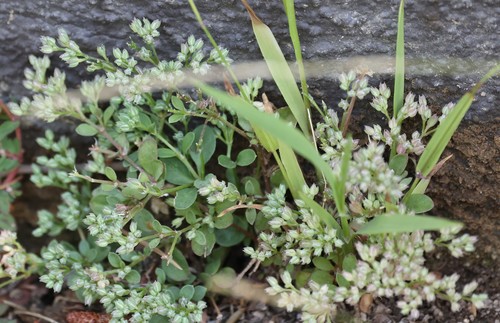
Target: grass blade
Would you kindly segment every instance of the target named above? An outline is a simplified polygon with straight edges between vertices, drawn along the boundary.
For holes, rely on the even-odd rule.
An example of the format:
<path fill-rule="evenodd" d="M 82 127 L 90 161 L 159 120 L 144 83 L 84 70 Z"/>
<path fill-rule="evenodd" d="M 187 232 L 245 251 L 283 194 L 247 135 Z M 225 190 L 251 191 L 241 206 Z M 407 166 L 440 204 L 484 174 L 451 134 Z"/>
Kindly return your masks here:
<path fill-rule="evenodd" d="M 246 0 L 242 0 L 243 3 L 250 15 L 253 28 L 261 52 L 273 78 L 287 104 L 291 110 L 300 127 L 304 134 L 308 136 L 310 132 L 308 119 L 304 102 L 292 72 L 271 30 L 258 18 L 253 10 L 248 4 Z"/>
<path fill-rule="evenodd" d="M 282 164 L 286 171 L 289 183 L 288 184 L 293 196 L 297 198 L 299 197 L 299 194 L 306 183 L 301 169 L 296 156 L 292 149 L 286 144 L 280 142 L 279 146 L 279 150 Z"/>
<path fill-rule="evenodd" d="M 302 51 L 300 43 L 296 21 L 294 4 L 294 0 L 283 0 L 285 11 L 287 16 L 290 36 L 293 44 L 296 61 L 298 68 L 301 83 L 301 87 L 303 95 L 303 99 L 306 109 L 309 109 L 310 105 L 309 98 L 308 89 L 305 71 L 302 55 Z"/>
<path fill-rule="evenodd" d="M 390 233 L 397 233 L 412 232 L 420 230 L 438 230 L 455 226 L 462 226 L 461 223 L 437 217 L 429 216 L 412 216 L 400 214 L 394 215 L 381 215 L 377 216 L 372 220 L 364 225 L 357 232 L 358 235 L 383 234 Z"/>
<path fill-rule="evenodd" d="M 296 152 L 312 163 L 318 169 L 323 173 L 328 184 L 333 188 L 340 185 L 338 178 L 334 175 L 330 167 L 322 158 L 312 143 L 298 130 L 289 126 L 288 123 L 255 109 L 251 104 L 238 97 L 231 96 L 224 92 L 204 84 L 199 83 L 198 86 L 203 92 L 219 101 L 223 105 L 230 107 L 240 116 L 252 123 L 259 126 L 260 128 L 290 147 Z M 345 200 L 343 195 L 342 197 L 335 195 L 333 199 L 338 210 L 345 210 Z"/>
<path fill-rule="evenodd" d="M 438 162 L 443 152 L 450 140 L 472 103 L 474 96 L 482 85 L 484 83 L 490 78 L 500 72 L 500 64 L 492 68 L 473 89 L 466 93 L 449 113 L 442 123 L 438 127 L 427 145 L 425 150 L 420 158 L 416 168 L 417 172 L 421 173 L 424 177 L 429 175 Z"/>
<path fill-rule="evenodd" d="M 398 18 L 396 50 L 395 78 L 394 84 L 393 107 L 393 116 L 397 118 L 399 111 L 403 105 L 404 99 L 404 86 L 405 64 L 404 32 L 404 0 L 401 0 L 399 9 Z"/>

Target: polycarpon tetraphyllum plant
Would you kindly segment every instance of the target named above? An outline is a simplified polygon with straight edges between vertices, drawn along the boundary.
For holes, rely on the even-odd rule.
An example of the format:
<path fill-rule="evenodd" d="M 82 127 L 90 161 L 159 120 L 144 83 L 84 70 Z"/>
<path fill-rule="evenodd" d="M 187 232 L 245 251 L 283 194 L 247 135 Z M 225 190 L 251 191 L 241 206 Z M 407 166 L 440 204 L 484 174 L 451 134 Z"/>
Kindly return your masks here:
<path fill-rule="evenodd" d="M 98 47 L 95 55 L 84 53 L 63 29 L 56 38 L 42 37 L 42 52 L 48 55 L 61 52 L 60 58 L 73 68 L 82 65 L 96 78 L 81 83 L 79 96 L 67 91 L 64 72 L 57 69 L 49 76 L 49 57 L 29 57 L 33 68 L 25 70 L 25 87 L 36 93 L 9 106 L 16 115 L 30 115 L 51 122 L 62 117 L 78 120 L 77 134 L 95 138 L 86 167 L 76 169 L 76 153 L 65 136 L 57 139 L 50 130 L 36 142 L 48 151 L 35 162 L 31 179 L 38 187 L 54 186 L 64 190 L 57 212 L 40 211 L 35 236 L 48 235 L 57 238 L 43 249 L 39 258 L 20 249 L 15 255 L 8 252 L 16 247 L 15 234 L 2 231 L 2 277 L 14 280 L 27 272 L 40 274 L 42 282 L 59 293 L 66 285 L 87 305 L 99 302 L 112 317 L 111 322 L 198 322 L 207 306 L 204 300 L 213 277 L 222 272 L 235 276 L 234 269 L 225 266 L 230 248 L 241 248 L 255 266 L 274 266 L 278 275 L 267 278 L 269 295 L 276 295 L 278 306 L 302 312 L 301 319 L 308 322 L 332 322 L 341 303 L 358 306 L 360 301 L 377 297 L 395 298 L 402 314 L 418 319 L 420 306 L 437 298 L 447 300 L 455 312 L 467 301 L 477 308 L 483 308 L 487 295 L 475 293 L 476 281 L 458 289 L 458 275 L 440 277 L 425 267 L 425 255 L 439 247 L 448 248 L 455 258 L 474 250 L 475 237 L 459 234 L 461 224 L 424 214 L 434 207 L 425 190 L 439 163 L 443 150 L 470 105 L 476 90 L 497 71 L 491 72 L 456 104 L 448 104 L 437 115 L 428 107 L 425 97 L 403 92 L 404 69 L 403 2 L 400 6 L 396 55 L 396 82 L 392 91 L 385 83 L 371 87 L 368 74 L 350 72 L 339 75 L 340 88 L 346 92 L 336 109 L 315 102 L 307 90 L 292 1 L 284 1 L 301 82 L 300 89 L 270 29 L 256 15 L 246 2 L 260 49 L 287 106 L 277 110 L 264 94 L 259 101 L 262 80 L 257 77 L 240 84 L 239 79 L 226 80 L 226 93 L 192 79 L 207 74 L 216 63 L 226 68 L 230 77 L 235 75 L 227 50 L 219 47 L 203 24 L 193 0 L 188 1 L 214 49 L 207 51 L 203 41 L 190 36 L 176 57 L 165 60 L 156 54 L 160 22 L 135 19 L 130 26 L 137 39 L 129 41 L 127 49 Z M 353 138 L 349 131 L 350 116 L 357 101 L 369 99 L 371 107 L 388 121 L 384 124 L 365 125 L 366 138 Z M 316 181 L 307 182 L 297 158 L 299 154 L 316 168 Z M 402 126 L 410 118 L 419 118 L 421 128 L 411 133 L 402 133 Z M 62 231 L 74 231 L 79 237 L 78 244 L 56 240 Z M 193 91 L 175 86 L 186 80 L 196 85 Z M 120 92 L 105 102 L 99 99 L 116 88 Z M 321 115 L 321 121 L 313 125 L 310 118 L 312 110 Z M 161 82 L 163 90 L 150 86 Z"/>

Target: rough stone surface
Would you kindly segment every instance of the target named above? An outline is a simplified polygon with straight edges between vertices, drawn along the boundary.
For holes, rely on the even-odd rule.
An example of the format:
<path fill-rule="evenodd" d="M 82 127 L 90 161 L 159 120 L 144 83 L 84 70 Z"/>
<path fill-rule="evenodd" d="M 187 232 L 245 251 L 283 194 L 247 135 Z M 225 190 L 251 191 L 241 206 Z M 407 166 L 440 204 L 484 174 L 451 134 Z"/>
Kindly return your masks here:
<path fill-rule="evenodd" d="M 139 0 L 5 0 L 0 2 L 0 65 L 0 92 L 3 99 L 16 99 L 27 93 L 22 87 L 22 71 L 27 65 L 28 55 L 38 53 L 39 37 L 43 35 L 56 35 L 58 28 L 65 28 L 74 40 L 86 51 L 92 51 L 99 45 L 124 47 L 130 35 L 128 25 L 134 16 L 162 20 L 162 36 L 158 44 L 161 57 L 173 57 L 184 40 L 191 34 L 201 37 L 202 34 L 186 1 L 166 0 L 143 1 Z M 450 101 L 457 101 L 464 92 L 472 87 L 498 58 L 500 39 L 498 32 L 498 20 L 500 9 L 496 0 L 440 0 L 418 1 L 408 0 L 406 4 L 406 49 L 408 58 L 422 59 L 429 65 L 425 68 L 412 70 L 414 75 L 407 76 L 407 89 L 419 94 L 425 94 L 435 109 Z M 498 108 L 499 82 L 498 77 L 483 87 L 466 119 L 467 123 L 460 128 L 453 141 L 451 149 L 455 156 L 437 177 L 431 190 L 436 198 L 438 209 L 473 224 L 470 230 L 476 233 L 483 232 L 487 239 L 499 245 L 498 221 L 499 197 L 494 185 L 498 183 L 499 135 L 500 112 Z M 298 25 L 305 59 L 338 59 L 355 55 L 394 54 L 398 1 L 336 0 L 297 0 L 296 4 Z M 197 4 L 208 27 L 222 45 L 230 49 L 232 58 L 237 61 L 260 59 L 247 14 L 239 0 L 197 0 Z M 280 1 L 252 0 L 251 4 L 259 15 L 273 30 L 288 57 L 292 57 L 293 50 L 287 34 L 286 20 Z M 312 83 L 312 93 L 332 104 L 338 100 L 338 83 L 327 79 Z M 80 70 L 73 70 L 67 74 L 71 86 L 88 77 Z M 454 64 L 453 59 L 466 59 L 468 64 Z M 381 80 L 392 82 L 388 76 L 380 76 Z M 54 66 L 62 67 L 60 62 Z"/>

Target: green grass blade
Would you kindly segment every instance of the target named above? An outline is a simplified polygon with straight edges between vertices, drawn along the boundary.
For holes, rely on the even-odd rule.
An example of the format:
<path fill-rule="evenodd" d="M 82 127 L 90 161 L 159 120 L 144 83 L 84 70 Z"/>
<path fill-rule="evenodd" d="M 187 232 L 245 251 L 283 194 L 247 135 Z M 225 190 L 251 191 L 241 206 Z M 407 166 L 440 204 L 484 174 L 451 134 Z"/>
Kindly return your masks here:
<path fill-rule="evenodd" d="M 281 159 L 282 164 L 286 171 L 288 178 L 289 183 L 288 184 L 290 190 L 295 198 L 299 198 L 299 194 L 306 183 L 301 169 L 296 156 L 292 149 L 286 144 L 280 141 L 279 147 L 279 151 Z"/>
<path fill-rule="evenodd" d="M 242 0 L 243 3 L 250 15 L 253 28 L 259 47 L 266 63 L 275 82 L 303 132 L 309 136 L 310 131 L 306 108 L 300 92 L 292 72 L 271 30 L 257 17 L 255 13 L 249 5 L 246 0 Z"/>
<path fill-rule="evenodd" d="M 431 172 L 438 162 L 443 152 L 450 140 L 472 103 L 475 95 L 484 82 L 485 82 L 499 72 L 500 72 L 500 63 L 490 70 L 476 86 L 464 95 L 450 112 L 441 124 L 437 128 L 420 158 L 415 170 L 425 176 L 427 176 Z"/>
<path fill-rule="evenodd" d="M 399 111 L 403 105 L 404 101 L 404 86 L 405 64 L 404 32 L 404 0 L 401 0 L 399 9 L 398 20 L 396 50 L 395 80 L 394 83 L 393 106 L 393 116 L 397 118 Z"/>
<path fill-rule="evenodd" d="M 290 35 L 294 49 L 295 56 L 300 78 L 304 104 L 307 110 L 310 106 L 309 98 L 307 82 L 304 65 L 303 63 L 302 52 L 296 21 L 294 2 L 294 0 L 283 0 L 283 2 L 288 21 Z"/>
<path fill-rule="evenodd" d="M 285 144 L 289 146 L 296 152 L 312 163 L 318 169 L 323 173 L 327 182 L 332 189 L 340 184 L 337 177 L 333 173 L 330 167 L 322 158 L 312 143 L 298 130 L 289 126 L 288 123 L 267 114 L 259 111 L 249 103 L 238 97 L 231 96 L 226 93 L 204 84 L 199 83 L 198 86 L 203 92 L 219 101 L 223 105 L 230 107 L 242 117 L 259 127 L 270 135 L 278 139 Z M 334 196 L 334 201 L 338 210 L 345 210 L 345 201 L 344 196 Z"/>
<path fill-rule="evenodd" d="M 400 214 L 394 215 L 381 215 L 377 216 L 372 220 L 364 225 L 357 232 L 358 235 L 383 234 L 390 233 L 397 233 L 412 232 L 420 230 L 438 230 L 455 226 L 462 226 L 461 223 L 437 217 L 429 216 L 412 216 Z"/>
<path fill-rule="evenodd" d="M 341 161 L 339 178 L 339 182 L 337 186 L 332 188 L 333 193 L 336 199 L 342 199 L 345 195 L 345 190 L 348 173 L 350 163 L 352 155 L 352 149 L 353 145 L 352 138 L 348 138 L 348 144 L 344 148 L 344 152 Z M 345 203 L 338 209 L 340 217 L 347 216 L 347 211 Z"/>

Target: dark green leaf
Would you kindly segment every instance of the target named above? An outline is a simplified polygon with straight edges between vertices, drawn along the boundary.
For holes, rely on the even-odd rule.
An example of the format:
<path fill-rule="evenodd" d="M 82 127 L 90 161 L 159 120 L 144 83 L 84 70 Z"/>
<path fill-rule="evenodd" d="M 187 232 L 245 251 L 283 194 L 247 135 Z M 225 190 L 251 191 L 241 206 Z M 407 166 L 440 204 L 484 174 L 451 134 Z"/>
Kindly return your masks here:
<path fill-rule="evenodd" d="M 175 158 L 169 158 L 165 160 L 166 172 L 166 180 L 172 184 L 179 185 L 190 184 L 194 182 L 194 180 L 189 171 L 186 167 L 179 159 Z"/>
<path fill-rule="evenodd" d="M 138 271 L 134 270 L 131 270 L 125 277 L 125 279 L 128 283 L 133 284 L 139 284 L 141 279 L 141 276 Z"/>
<path fill-rule="evenodd" d="M 180 291 L 180 296 L 183 297 L 189 301 L 190 300 L 191 300 L 194 295 L 195 291 L 195 290 L 194 286 L 190 285 L 186 285 L 182 287 Z"/>
<path fill-rule="evenodd" d="M 195 287 L 195 291 L 194 294 L 191 299 L 193 302 L 197 302 L 202 300 L 205 296 L 207 291 L 207 288 L 203 286 L 199 285 Z"/>
<path fill-rule="evenodd" d="M 195 135 L 195 145 L 192 146 L 190 152 L 190 157 L 195 163 L 198 169 L 200 169 L 210 160 L 213 155 L 215 151 L 216 145 L 216 136 L 215 132 L 211 126 L 205 125 L 200 125 L 193 131 Z"/>
<path fill-rule="evenodd" d="M 215 232 L 216 240 L 219 245 L 225 247 L 229 247 L 234 246 L 242 242 L 245 237 L 245 234 L 241 230 L 245 230 L 248 226 L 247 222 L 241 219 L 241 217 L 235 217 L 233 223 L 241 229 L 239 230 L 234 226 L 231 226 L 227 228 L 222 230 L 216 229 Z"/>
<path fill-rule="evenodd" d="M 19 125 L 19 121 L 5 121 L 1 124 L 0 125 L 0 141 L 2 140 L 16 129 Z"/>
<path fill-rule="evenodd" d="M 192 146 L 195 139 L 195 135 L 193 132 L 189 132 L 184 135 L 184 136 L 181 143 L 181 150 L 183 154 L 186 154 L 187 152 L 191 147 Z"/>
<path fill-rule="evenodd" d="M 174 207 L 181 210 L 186 209 L 193 205 L 196 200 L 198 193 L 197 189 L 193 187 L 189 187 L 191 188 L 186 188 L 181 190 L 177 192 L 174 201 Z"/>
<path fill-rule="evenodd" d="M 331 262 L 327 259 L 323 257 L 316 257 L 312 259 L 314 266 L 319 269 L 325 271 L 330 271 L 334 269 L 334 267 Z"/>
<path fill-rule="evenodd" d="M 167 265 L 165 260 L 162 261 L 162 268 L 166 274 L 169 279 L 175 282 L 181 282 L 187 280 L 189 277 L 189 267 L 187 262 L 182 252 L 176 248 L 173 252 L 173 260 L 178 264 L 179 264 L 182 269 L 179 269 L 171 263 Z"/>

